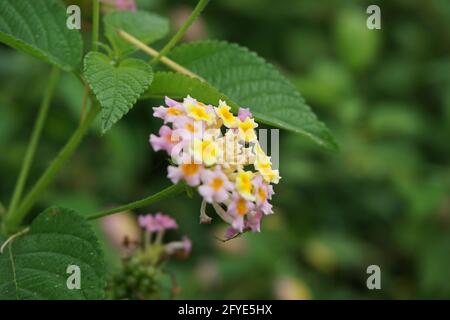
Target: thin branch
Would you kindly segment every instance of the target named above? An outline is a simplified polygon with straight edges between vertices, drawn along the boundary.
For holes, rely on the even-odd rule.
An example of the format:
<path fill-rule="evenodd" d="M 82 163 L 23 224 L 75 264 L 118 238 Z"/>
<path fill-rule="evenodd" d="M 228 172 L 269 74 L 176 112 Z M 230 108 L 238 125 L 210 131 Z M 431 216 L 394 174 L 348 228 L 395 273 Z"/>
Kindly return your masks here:
<path fill-rule="evenodd" d="M 92 14 L 93 14 L 92 35 L 92 45 L 91 50 L 93 51 L 97 51 L 98 49 L 99 29 L 99 23 L 100 9 L 99 0 L 93 0 Z"/>
<path fill-rule="evenodd" d="M 184 191 L 185 186 L 184 183 L 178 183 L 180 184 L 172 185 L 164 189 L 157 193 L 143 199 L 124 205 L 114 208 L 94 213 L 87 216 L 87 219 L 90 220 L 101 218 L 112 214 L 126 211 L 146 206 L 178 194 Z"/>
<path fill-rule="evenodd" d="M 91 38 L 91 51 L 98 51 L 99 41 L 99 29 L 100 11 L 100 7 L 99 0 L 93 0 L 92 7 L 92 12 L 93 18 Z M 88 109 L 89 86 L 85 81 L 84 85 L 82 103 L 80 117 L 80 124 L 85 120 Z"/>
<path fill-rule="evenodd" d="M 215 239 L 219 241 L 224 243 L 239 237 L 243 235 L 246 231 L 242 232 L 236 234 L 229 238 L 223 239 L 216 236 L 214 236 Z"/>
<path fill-rule="evenodd" d="M 84 85 L 83 93 L 81 110 L 80 119 L 80 124 L 83 123 L 86 117 L 87 112 L 88 108 L 89 87 L 87 83 L 86 82 Z"/>
<path fill-rule="evenodd" d="M 155 64 L 169 53 L 169 52 L 181 39 L 187 31 L 192 24 L 199 16 L 210 0 L 200 0 L 194 9 L 191 14 L 181 27 L 171 39 L 163 48 L 159 54 L 150 61 L 150 64 L 153 65 Z"/>
<path fill-rule="evenodd" d="M 123 39 L 132 44 L 136 47 L 140 49 L 149 55 L 156 58 L 159 54 L 159 52 L 142 42 L 130 34 L 122 30 L 117 30 L 118 33 Z M 166 57 L 161 57 L 159 60 L 170 68 L 180 73 L 191 77 L 196 78 L 202 81 L 206 81 L 198 75 L 189 70 L 170 59 Z"/>
<path fill-rule="evenodd" d="M 4 248 L 16 238 L 28 232 L 30 229 L 31 228 L 27 227 L 22 230 L 12 235 L 1 245 L 0 250 L 0 254 L 3 254 Z"/>
<path fill-rule="evenodd" d="M 87 115 L 86 119 L 75 131 L 69 140 L 54 159 L 48 168 L 42 175 L 24 199 L 17 211 L 15 211 L 13 215 L 8 215 L 5 220 L 5 226 L 8 231 L 12 231 L 20 225 L 28 212 L 41 194 L 54 178 L 56 174 L 69 157 L 71 156 L 78 146 L 87 132 L 92 122 L 93 122 L 100 110 L 99 106 L 94 106 Z"/>

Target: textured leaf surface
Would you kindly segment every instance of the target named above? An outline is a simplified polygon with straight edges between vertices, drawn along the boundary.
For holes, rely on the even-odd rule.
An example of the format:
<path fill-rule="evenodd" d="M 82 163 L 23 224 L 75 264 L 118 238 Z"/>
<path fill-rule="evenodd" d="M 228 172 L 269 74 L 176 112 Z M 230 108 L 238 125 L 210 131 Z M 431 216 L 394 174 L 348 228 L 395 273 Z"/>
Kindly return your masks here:
<path fill-rule="evenodd" d="M 77 68 L 81 61 L 82 51 L 82 42 L 80 33 L 76 30 L 69 30 L 66 26 L 66 11 L 61 1 L 55 0 L 0 0 L 0 41 L 17 49 L 37 57 L 47 62 L 54 64 L 63 69 L 68 71 Z"/>
<path fill-rule="evenodd" d="M 95 94 L 102 107 L 102 130 L 105 132 L 110 129 L 112 125 L 122 118 L 133 106 L 139 97 L 148 87 L 151 83 L 153 78 L 152 68 L 147 64 L 141 60 L 133 59 L 126 59 L 116 63 L 103 54 L 95 52 L 91 52 L 86 55 L 84 62 L 85 75 L 89 85 Z"/>
<path fill-rule="evenodd" d="M 337 146 L 329 129 L 321 122 L 317 118 L 295 87 L 271 65 L 254 53 L 237 45 L 224 42 L 210 41 L 205 41 L 180 46 L 172 51 L 169 57 L 205 79 L 213 86 L 225 94 L 239 105 L 245 107 L 249 107 L 258 120 L 267 124 L 286 129 L 302 134 L 328 149 L 336 149 Z"/>
<path fill-rule="evenodd" d="M 96 238 L 87 221 L 72 210 L 61 208 L 50 208 L 43 212 L 34 220 L 28 233 L 17 238 L 7 245 L 4 251 L 0 256 L 0 299 L 104 299 L 105 275 L 105 269 L 102 252 Z M 67 280 L 70 275 L 66 272 L 69 265 L 77 265 L 80 269 L 81 288 L 70 290 L 67 286 Z"/>
<path fill-rule="evenodd" d="M 166 36 L 169 31 L 169 23 L 168 19 L 162 17 L 151 13 L 140 11 L 135 12 L 123 11 L 119 11 L 109 14 L 104 18 L 105 34 L 111 43 L 117 54 L 121 55 L 130 53 L 135 51 L 135 47 L 124 40 L 117 34 L 116 30 L 121 29 L 132 35 L 144 43 L 149 44 Z"/>

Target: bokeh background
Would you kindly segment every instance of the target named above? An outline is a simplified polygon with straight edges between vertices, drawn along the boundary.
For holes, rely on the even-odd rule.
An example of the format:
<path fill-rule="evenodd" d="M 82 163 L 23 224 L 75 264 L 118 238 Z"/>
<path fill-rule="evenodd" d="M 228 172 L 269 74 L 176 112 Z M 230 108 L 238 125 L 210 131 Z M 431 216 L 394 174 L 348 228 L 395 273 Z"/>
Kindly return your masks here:
<path fill-rule="evenodd" d="M 193 252 L 187 260 L 169 262 L 166 267 L 176 274 L 181 291 L 177 298 L 206 299 L 253 299 L 450 298 L 450 0 L 335 1 L 329 0 L 212 0 L 201 19 L 195 24 L 184 40 L 215 38 L 237 43 L 248 47 L 279 67 L 296 85 L 318 116 L 330 126 L 340 145 L 340 153 L 331 153 L 321 150 L 298 135 L 281 131 L 280 168 L 282 178 L 274 198 L 275 214 L 264 219 L 261 234 L 249 234 L 225 243 L 216 240 L 224 233 L 225 224 L 216 218 L 211 226 L 198 225 L 200 198 L 183 195 L 128 214 L 162 211 L 177 218 L 181 229 L 168 236 L 176 238 L 185 233 L 193 240 Z M 159 105 L 160 101 L 142 101 L 110 132 L 102 136 L 96 128 L 64 168 L 51 188 L 40 200 L 34 214 L 51 205 L 62 205 L 86 213 L 139 199 L 170 185 L 166 175 L 167 160 L 148 146 L 148 135 L 157 131 L 161 123 L 152 117 L 151 107 Z M 49 67 L 35 59 L 1 45 L 0 50 L 0 203 L 8 202 L 38 108 Z M 46 167 L 77 125 L 80 112 L 82 90 L 76 78 L 65 74 L 61 79 L 29 181 L 33 182 Z M 120 235 L 133 232 L 133 219 L 123 215 L 95 226 L 105 247 L 109 270 L 117 269 L 120 253 L 109 239 L 108 234 Z M 138 7 L 170 17 L 174 30 L 189 14 L 196 2 L 183 0 L 138 0 Z M 366 268 L 372 264 L 380 265 L 382 274 L 382 290 L 368 290 Z M 371 3 L 381 6 L 382 30 L 368 30 L 366 9 Z M 89 9 L 83 11 L 83 29 L 89 31 Z"/>

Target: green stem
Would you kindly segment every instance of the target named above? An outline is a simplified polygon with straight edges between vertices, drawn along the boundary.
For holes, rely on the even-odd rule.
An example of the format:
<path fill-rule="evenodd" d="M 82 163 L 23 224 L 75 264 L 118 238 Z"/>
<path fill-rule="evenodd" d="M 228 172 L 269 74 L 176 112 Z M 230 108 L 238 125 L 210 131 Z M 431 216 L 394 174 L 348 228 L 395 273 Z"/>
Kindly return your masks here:
<path fill-rule="evenodd" d="M 35 123 L 31 137 L 22 165 L 9 206 L 8 210 L 9 214 L 14 214 L 20 200 L 35 153 L 49 109 L 56 83 L 59 77 L 59 70 L 55 67 L 53 67 L 48 82 L 43 99 L 41 103 L 39 113 Z"/>
<path fill-rule="evenodd" d="M 99 23 L 100 9 L 99 0 L 93 0 L 93 7 L 92 12 L 93 16 L 92 33 L 92 46 L 91 50 L 93 51 L 97 51 L 98 49 L 99 29 Z"/>
<path fill-rule="evenodd" d="M 24 199 L 17 211 L 10 215 L 5 220 L 5 224 L 7 231 L 14 231 L 22 222 L 28 212 L 41 194 L 54 178 L 57 173 L 65 162 L 73 153 L 80 143 L 100 110 L 99 106 L 94 106 L 88 114 L 84 122 L 78 127 L 64 147 L 61 150 L 47 169 L 39 179 Z"/>
<path fill-rule="evenodd" d="M 93 51 L 98 51 L 99 39 L 99 29 L 100 9 L 99 0 L 93 0 L 93 5 L 92 12 L 93 16 L 92 31 L 91 42 L 92 40 L 91 49 Z M 85 120 L 88 108 L 88 104 L 89 86 L 85 81 L 84 85 L 82 103 L 80 115 L 80 124 Z"/>
<path fill-rule="evenodd" d="M 0 222 L 1 220 L 4 216 L 6 212 L 6 211 L 2 203 L 0 201 Z M 0 233 L 1 235 L 1 231 L 0 229 Z"/>
<path fill-rule="evenodd" d="M 124 205 L 114 208 L 94 213 L 87 216 L 87 219 L 90 220 L 101 218 L 115 213 L 122 212 L 142 207 L 147 206 L 156 202 L 178 194 L 182 192 L 185 187 L 184 183 L 178 183 L 180 184 L 173 185 L 164 189 L 157 193 L 143 199 Z"/>
<path fill-rule="evenodd" d="M 154 57 L 150 62 L 151 65 L 157 64 L 161 57 L 166 56 L 169 52 L 181 39 L 192 24 L 195 21 L 206 6 L 210 0 L 200 0 L 197 4 L 192 13 L 182 26 L 171 39 L 163 48 L 159 53 L 158 56 Z"/>

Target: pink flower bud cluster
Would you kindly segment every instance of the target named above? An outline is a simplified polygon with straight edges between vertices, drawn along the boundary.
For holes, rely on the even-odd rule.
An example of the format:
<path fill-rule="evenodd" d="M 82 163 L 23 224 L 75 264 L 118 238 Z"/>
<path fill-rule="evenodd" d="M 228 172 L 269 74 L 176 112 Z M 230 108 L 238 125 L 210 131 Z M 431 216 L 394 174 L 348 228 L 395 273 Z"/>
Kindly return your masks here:
<path fill-rule="evenodd" d="M 146 244 L 147 246 L 155 243 L 163 246 L 164 251 L 166 255 L 171 256 L 176 253 L 181 252 L 186 256 L 190 253 L 192 246 L 190 239 L 186 236 L 183 237 L 181 241 L 175 241 L 167 243 L 162 243 L 164 233 L 168 230 L 173 229 L 178 229 L 178 225 L 176 221 L 171 217 L 162 213 L 158 213 L 154 215 L 150 214 L 138 216 L 138 222 L 141 227 L 146 230 L 147 237 L 146 238 L 147 243 Z M 155 239 L 153 239 L 153 234 L 155 234 Z"/>

